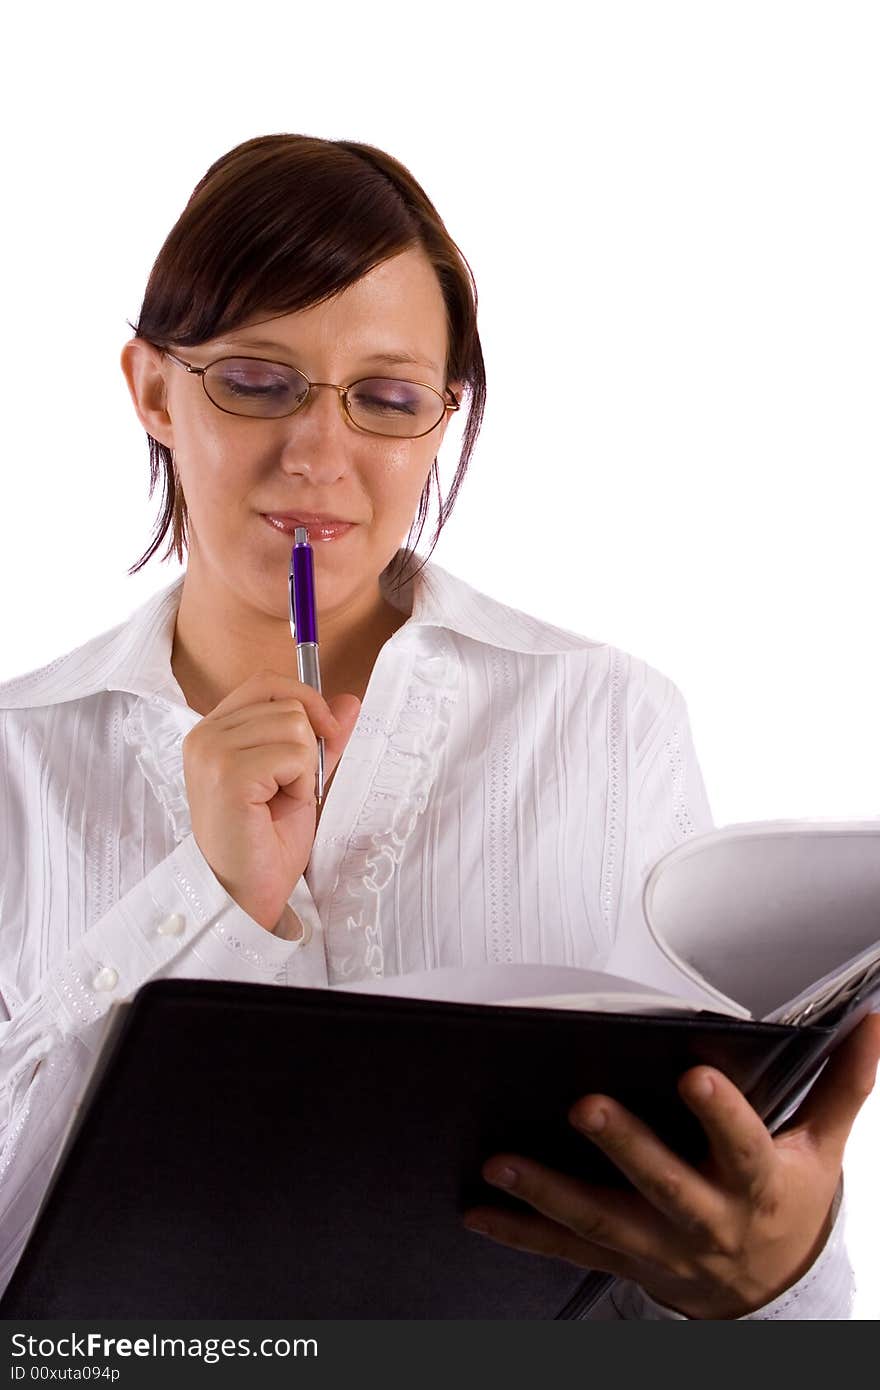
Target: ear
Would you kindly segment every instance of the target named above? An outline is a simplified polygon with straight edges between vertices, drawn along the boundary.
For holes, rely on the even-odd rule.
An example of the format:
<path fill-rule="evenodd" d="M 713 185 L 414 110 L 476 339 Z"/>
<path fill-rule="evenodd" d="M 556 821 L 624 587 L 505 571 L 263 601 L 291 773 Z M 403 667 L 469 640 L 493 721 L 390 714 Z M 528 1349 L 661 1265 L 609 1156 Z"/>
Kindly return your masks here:
<path fill-rule="evenodd" d="M 167 409 L 167 393 L 166 374 L 169 368 L 162 355 L 161 351 L 143 339 L 136 337 L 127 342 L 121 352 L 120 363 L 138 417 L 147 432 L 160 443 L 173 448 L 173 431 L 171 418 Z"/>
<path fill-rule="evenodd" d="M 464 382 L 457 380 L 452 380 L 447 383 L 447 393 L 451 392 L 459 402 L 461 404 L 464 392 Z"/>
<path fill-rule="evenodd" d="M 451 420 L 457 417 L 462 407 L 464 388 L 464 383 L 457 380 L 452 380 L 447 383 L 445 395 L 447 401 L 451 400 L 450 392 L 459 403 L 459 411 L 448 410 L 440 427 L 440 435 L 438 446 L 442 441 Z"/>

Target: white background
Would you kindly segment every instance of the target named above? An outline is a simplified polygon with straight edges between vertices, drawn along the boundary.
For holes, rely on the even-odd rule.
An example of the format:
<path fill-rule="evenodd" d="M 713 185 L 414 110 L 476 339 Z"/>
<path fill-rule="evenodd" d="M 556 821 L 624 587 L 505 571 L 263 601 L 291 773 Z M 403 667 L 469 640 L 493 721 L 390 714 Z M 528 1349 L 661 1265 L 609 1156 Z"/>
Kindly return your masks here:
<path fill-rule="evenodd" d="M 880 661 L 877 650 L 880 243 L 880 12 L 874 3 L 744 0 L 728 3 L 356 4 L 213 3 L 15 8 L 6 20 L 7 61 L 2 98 L 5 187 L 2 362 L 4 454 L 0 565 L 5 603 L 0 679 L 39 665 L 120 621 L 177 571 L 155 559 L 133 580 L 125 573 L 148 545 L 159 500 L 147 501 L 148 451 L 118 364 L 154 258 L 200 176 L 221 153 L 252 136 L 284 131 L 376 143 L 410 166 L 475 270 L 489 386 L 486 422 L 453 517 L 432 557 L 476 587 L 542 618 L 631 650 L 669 674 L 684 691 L 716 822 L 782 817 L 874 817 L 880 814 Z M 847 1154 L 851 1249 L 859 1280 L 858 1317 L 880 1317 L 879 1209 L 872 1169 L 880 1130 L 877 1092 L 860 1115 Z M 451 428 L 440 460 L 444 490 L 454 474 L 458 439 Z"/>

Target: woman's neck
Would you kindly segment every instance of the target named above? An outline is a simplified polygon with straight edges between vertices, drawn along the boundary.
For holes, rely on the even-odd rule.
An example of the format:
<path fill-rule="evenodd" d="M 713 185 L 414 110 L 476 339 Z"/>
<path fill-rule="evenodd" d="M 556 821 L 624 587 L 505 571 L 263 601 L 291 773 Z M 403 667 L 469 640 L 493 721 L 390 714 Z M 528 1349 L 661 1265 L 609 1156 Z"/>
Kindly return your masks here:
<path fill-rule="evenodd" d="M 288 622 L 246 606 L 230 591 L 208 598 L 201 586 L 189 583 L 186 574 L 175 626 L 171 659 L 172 671 L 190 708 L 203 715 L 210 713 L 224 698 L 257 671 L 268 669 L 297 678 L 296 650 Z M 407 621 L 407 614 L 391 606 L 378 590 L 375 595 L 335 621 L 319 616 L 319 641 L 322 693 L 327 700 L 341 693 L 353 693 L 363 700 L 379 652 L 390 637 Z"/>

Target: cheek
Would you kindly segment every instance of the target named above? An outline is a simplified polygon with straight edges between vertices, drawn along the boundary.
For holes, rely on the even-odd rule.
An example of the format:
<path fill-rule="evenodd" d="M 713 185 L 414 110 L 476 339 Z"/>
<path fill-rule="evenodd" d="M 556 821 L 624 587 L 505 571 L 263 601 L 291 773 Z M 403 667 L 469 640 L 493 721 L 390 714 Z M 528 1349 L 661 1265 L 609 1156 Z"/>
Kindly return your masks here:
<path fill-rule="evenodd" d="M 249 439 L 246 431 L 231 431 L 211 417 L 198 421 L 191 435 L 178 449 L 177 463 L 188 505 L 193 510 L 224 509 L 228 514 L 238 499 L 246 499 L 260 473 L 262 454 L 260 446 L 263 442 Z"/>
<path fill-rule="evenodd" d="M 248 498 L 252 488 L 249 484 L 249 476 L 240 459 L 227 452 L 212 452 L 210 447 L 203 447 L 198 457 L 178 458 L 178 469 L 187 509 L 194 524 L 199 526 L 204 536 L 208 530 L 217 535 L 234 531 L 240 526 L 242 506 L 248 506 Z"/>
<path fill-rule="evenodd" d="M 436 450 L 432 443 L 420 440 L 393 445 L 384 455 L 380 468 L 374 475 L 381 479 L 383 494 L 395 496 L 405 510 L 413 498 L 418 499 L 429 477 Z"/>

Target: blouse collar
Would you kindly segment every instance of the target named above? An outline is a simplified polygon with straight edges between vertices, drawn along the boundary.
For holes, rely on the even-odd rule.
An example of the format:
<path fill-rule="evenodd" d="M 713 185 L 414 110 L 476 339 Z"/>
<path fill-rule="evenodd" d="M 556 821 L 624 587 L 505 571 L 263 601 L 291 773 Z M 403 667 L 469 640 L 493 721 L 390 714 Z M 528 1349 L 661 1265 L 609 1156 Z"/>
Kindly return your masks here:
<path fill-rule="evenodd" d="M 184 573 L 153 595 L 124 622 L 36 670 L 0 684 L 0 708 L 35 708 L 62 703 L 107 690 L 117 690 L 168 701 L 171 705 L 185 702 L 170 665 L 174 630 L 184 579 Z M 559 655 L 605 645 L 586 637 L 549 624 L 482 594 L 429 559 L 397 592 L 383 571 L 379 585 L 386 600 L 408 616 L 404 628 L 439 628 L 478 642 L 529 655 Z"/>

